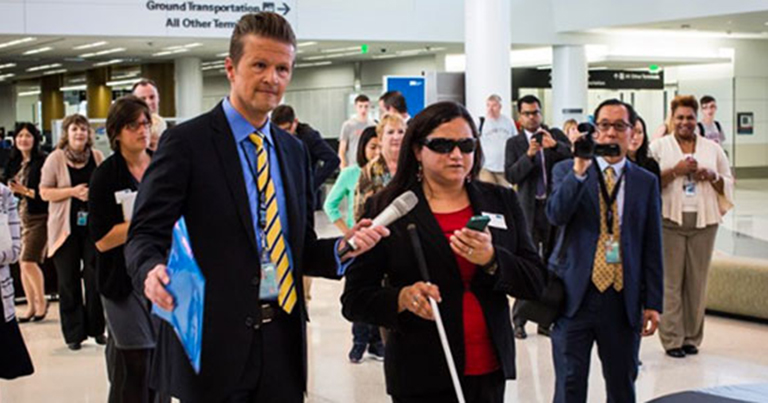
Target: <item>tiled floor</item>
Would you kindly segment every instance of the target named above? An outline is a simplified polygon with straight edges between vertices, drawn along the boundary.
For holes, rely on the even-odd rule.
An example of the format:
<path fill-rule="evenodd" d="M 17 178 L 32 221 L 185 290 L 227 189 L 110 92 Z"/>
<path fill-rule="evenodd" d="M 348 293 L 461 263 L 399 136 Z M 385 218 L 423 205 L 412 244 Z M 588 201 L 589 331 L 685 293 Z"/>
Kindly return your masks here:
<path fill-rule="evenodd" d="M 642 365 L 637 383 L 638 401 L 644 401 L 673 392 L 713 386 L 768 382 L 768 325 L 709 316 L 706 320 L 705 339 L 700 355 L 680 360 L 665 357 L 657 336 L 644 339 L 641 350 Z M 341 317 L 339 299 L 342 283 L 315 279 L 310 307 L 311 321 L 309 328 L 310 362 L 309 403 L 350 402 L 381 403 L 389 401 L 384 388 L 382 363 L 367 359 L 357 365 L 349 363 L 346 357 L 351 344 L 350 324 Z M 22 325 L 22 329 L 36 367 L 36 372 L 33 376 L 13 381 L 0 381 L 0 403 L 29 403 L 46 402 L 65 403 L 106 402 L 107 387 L 103 349 L 89 340 L 78 353 L 67 350 L 60 336 L 58 316 L 55 312 L 43 323 Z M 727 217 L 719 237 L 728 236 L 732 238 L 718 241 L 718 249 L 723 253 L 768 258 L 768 211 L 764 208 L 768 195 L 768 180 L 739 181 L 737 192 L 737 207 Z M 517 342 L 518 381 L 507 382 L 506 402 L 551 402 L 554 380 L 549 339 L 532 334 L 527 340 Z M 590 402 L 606 401 L 599 362 L 594 352 L 590 377 Z M 330 236 L 335 231 L 322 216 L 317 220 L 321 235 Z M 535 325 L 528 325 L 529 333 L 535 333 Z"/>

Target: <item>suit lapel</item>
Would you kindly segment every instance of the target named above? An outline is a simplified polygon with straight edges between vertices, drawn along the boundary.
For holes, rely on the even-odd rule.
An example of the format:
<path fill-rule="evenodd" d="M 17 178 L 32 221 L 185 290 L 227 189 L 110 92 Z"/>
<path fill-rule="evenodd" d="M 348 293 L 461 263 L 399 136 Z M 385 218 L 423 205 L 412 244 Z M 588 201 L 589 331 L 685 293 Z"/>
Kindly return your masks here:
<path fill-rule="evenodd" d="M 628 158 L 627 159 L 624 170 L 625 171 L 624 188 L 624 200 L 622 219 L 622 228 L 628 228 L 631 212 L 636 211 L 636 205 L 637 201 L 635 197 L 633 197 L 635 184 L 634 178 L 635 172 L 634 168 Z M 626 237 L 622 237 L 623 240 Z"/>
<path fill-rule="evenodd" d="M 598 211 L 598 216 L 600 211 L 599 192 L 598 175 L 600 175 L 600 168 L 594 161 L 590 168 L 588 169 L 592 171 L 589 175 L 588 173 L 585 183 L 585 186 L 587 186 L 587 190 L 588 198 L 593 204 L 592 208 L 587 211 Z M 598 210 L 593 210 L 596 208 Z"/>
<path fill-rule="evenodd" d="M 237 211 L 253 246 L 257 249 L 252 217 L 239 155 L 232 132 L 223 110 L 221 103 L 211 112 L 211 126 L 215 134 L 212 138 L 213 143 L 224 171 L 224 176 L 230 190 Z"/>

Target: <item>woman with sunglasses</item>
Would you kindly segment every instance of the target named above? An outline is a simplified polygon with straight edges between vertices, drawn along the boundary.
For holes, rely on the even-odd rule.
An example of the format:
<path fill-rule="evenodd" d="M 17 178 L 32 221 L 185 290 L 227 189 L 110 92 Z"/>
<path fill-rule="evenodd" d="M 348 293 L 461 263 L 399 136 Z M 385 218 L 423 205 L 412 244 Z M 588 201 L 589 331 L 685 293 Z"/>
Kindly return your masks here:
<path fill-rule="evenodd" d="M 475 180 L 482 165 L 482 152 L 478 145 L 478 134 L 472 118 L 464 107 L 452 102 L 440 102 L 430 106 L 411 120 L 402 143 L 397 170 L 391 182 L 366 205 L 363 217 L 374 217 L 403 192 L 414 191 L 419 201 L 415 208 L 390 226 L 391 235 L 367 253 L 356 258 L 347 271 L 342 303 L 344 316 L 353 321 L 364 321 L 390 329 L 386 345 L 385 368 L 387 390 L 395 402 L 455 402 L 455 393 L 428 298 L 434 298 L 439 304 L 449 343 L 467 402 L 503 402 L 506 379 L 515 379 L 514 342 L 507 295 L 527 299 L 537 299 L 544 285 L 545 270 L 526 231 L 524 218 L 515 193 L 509 189 Z M 426 262 L 429 282 L 422 277 L 408 228 L 415 225 Z M 483 214 L 491 216 L 490 226 L 481 231 L 464 228 L 471 217 Z"/>

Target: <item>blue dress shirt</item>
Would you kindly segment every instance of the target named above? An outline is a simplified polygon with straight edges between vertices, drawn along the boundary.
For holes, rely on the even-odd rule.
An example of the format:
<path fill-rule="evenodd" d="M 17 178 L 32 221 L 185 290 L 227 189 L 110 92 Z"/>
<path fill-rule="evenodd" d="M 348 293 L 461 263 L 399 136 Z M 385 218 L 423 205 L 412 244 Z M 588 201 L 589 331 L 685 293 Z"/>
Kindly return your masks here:
<path fill-rule="evenodd" d="M 256 180 L 256 146 L 248 137 L 257 131 L 231 104 L 227 97 L 223 101 L 223 108 L 235 140 L 244 177 L 253 224 L 260 256 L 261 254 L 261 241 L 262 231 L 259 224 L 259 209 L 260 205 L 258 188 Z M 271 132 L 270 121 L 268 120 L 258 131 L 264 134 L 269 161 L 270 174 L 275 188 L 282 230 L 291 269 L 293 269 L 293 260 L 290 245 L 288 244 L 289 226 L 285 196 L 278 157 Z"/>

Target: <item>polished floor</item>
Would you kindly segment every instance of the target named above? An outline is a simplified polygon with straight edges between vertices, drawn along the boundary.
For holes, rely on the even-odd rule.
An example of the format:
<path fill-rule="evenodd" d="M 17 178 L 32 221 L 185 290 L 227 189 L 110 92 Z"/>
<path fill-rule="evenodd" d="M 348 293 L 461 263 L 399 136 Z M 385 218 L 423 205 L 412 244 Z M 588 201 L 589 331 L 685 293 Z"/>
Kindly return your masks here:
<path fill-rule="evenodd" d="M 643 363 L 637 382 L 638 401 L 645 401 L 674 392 L 717 386 L 768 382 L 768 325 L 707 315 L 704 342 L 700 355 L 680 360 L 666 357 L 657 336 L 643 339 L 640 357 Z M 310 381 L 307 401 L 313 403 L 390 402 L 385 392 L 382 363 L 367 358 L 360 364 L 350 364 L 346 355 L 351 345 L 350 325 L 341 317 L 339 299 L 343 283 L 325 280 L 314 280 L 310 305 L 311 322 L 309 326 Z M 50 316 L 42 323 L 22 325 L 24 336 L 32 355 L 36 370 L 33 376 L 12 381 L 0 381 L 0 403 L 76 403 L 105 402 L 108 388 L 104 360 L 104 349 L 89 340 L 79 352 L 68 351 L 61 337 L 55 303 Z M 717 252 L 768 259 L 768 211 L 764 208 L 768 195 L 768 180 L 744 180 L 737 184 L 736 207 L 726 218 L 718 237 Z M 535 334 L 535 325 L 528 324 L 528 340 L 517 341 L 518 380 L 507 382 L 506 402 L 548 402 L 552 400 L 554 378 L 549 339 Z M 589 402 L 605 402 L 605 396 L 599 361 L 594 351 L 590 377 Z M 331 236 L 334 231 L 321 214 L 317 219 L 320 235 Z"/>

